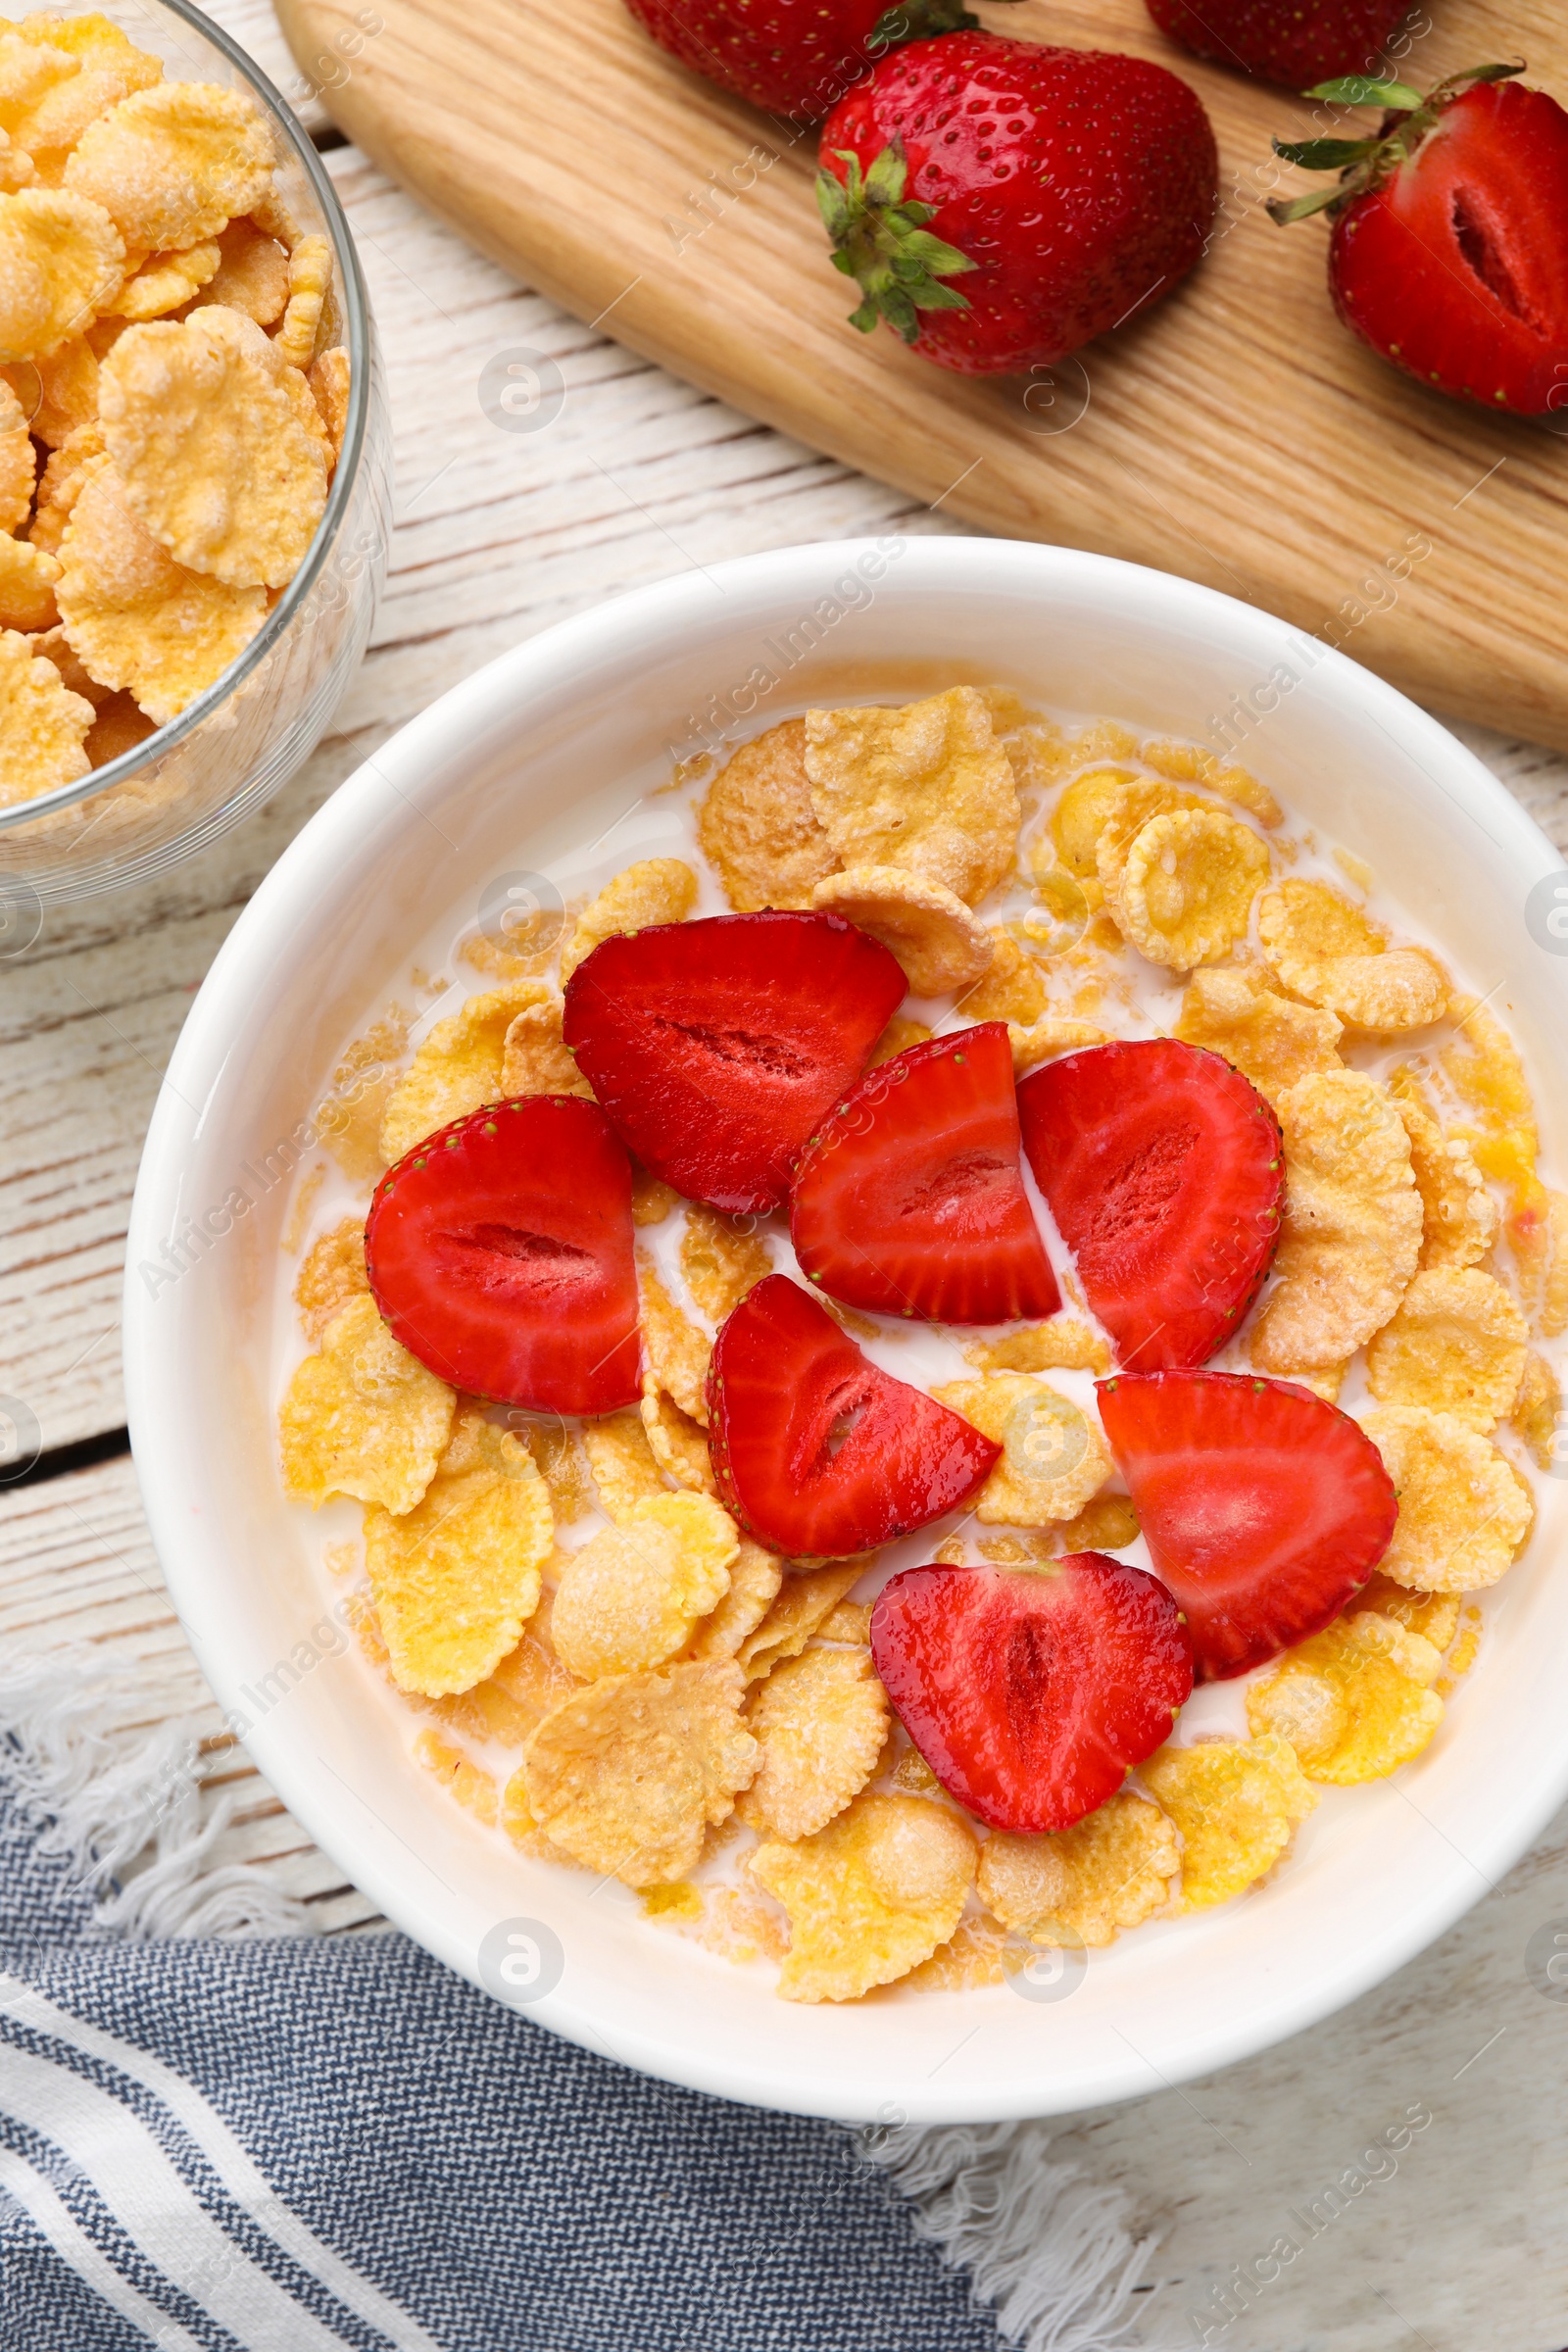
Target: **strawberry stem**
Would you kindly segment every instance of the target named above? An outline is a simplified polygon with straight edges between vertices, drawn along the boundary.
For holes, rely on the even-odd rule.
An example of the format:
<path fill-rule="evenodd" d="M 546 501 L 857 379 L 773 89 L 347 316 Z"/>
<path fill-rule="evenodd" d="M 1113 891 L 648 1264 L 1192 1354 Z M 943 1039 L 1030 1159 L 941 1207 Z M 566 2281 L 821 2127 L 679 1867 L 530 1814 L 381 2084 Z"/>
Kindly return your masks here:
<path fill-rule="evenodd" d="M 866 52 L 874 59 L 908 41 L 933 37 L 955 30 L 980 28 L 981 21 L 961 0 L 898 0 L 898 4 L 886 7 L 865 41 Z"/>
<path fill-rule="evenodd" d="M 1306 170 L 1338 172 L 1340 184 L 1292 199 L 1271 199 L 1266 208 L 1278 225 L 1287 225 L 1321 212 L 1336 213 L 1356 197 L 1373 190 L 1408 160 L 1444 112 L 1469 86 L 1507 79 L 1525 71 L 1523 62 L 1515 64 L 1488 64 L 1447 76 L 1424 96 L 1408 84 L 1357 74 L 1316 84 L 1304 96 L 1331 104 L 1381 107 L 1386 118 L 1378 133 L 1359 140 L 1330 137 L 1292 142 L 1272 139 L 1273 150 L 1281 159 Z"/>
<path fill-rule="evenodd" d="M 919 310 L 968 310 L 966 297 L 941 280 L 977 267 L 968 256 L 926 231 L 935 207 L 903 197 L 908 170 L 902 141 L 895 139 L 879 153 L 863 176 L 858 158 L 850 150 L 836 150 L 847 171 L 843 182 L 826 167 L 817 175 L 815 199 L 833 247 L 833 267 L 856 280 L 864 298 L 849 319 L 860 332 L 870 332 L 884 317 L 909 345 L 919 337 Z"/>

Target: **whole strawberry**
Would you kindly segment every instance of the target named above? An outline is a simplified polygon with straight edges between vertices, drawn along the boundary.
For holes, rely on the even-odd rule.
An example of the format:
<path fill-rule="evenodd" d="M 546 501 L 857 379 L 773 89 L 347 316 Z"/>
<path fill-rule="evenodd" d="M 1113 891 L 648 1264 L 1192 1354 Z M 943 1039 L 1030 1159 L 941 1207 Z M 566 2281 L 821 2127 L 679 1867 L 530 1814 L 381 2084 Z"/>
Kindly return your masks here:
<path fill-rule="evenodd" d="M 659 43 L 696 73 L 766 110 L 808 122 L 819 121 L 852 83 L 896 45 L 978 24 L 960 0 L 905 0 L 891 7 L 886 0 L 625 0 L 629 10 Z"/>
<path fill-rule="evenodd" d="M 1534 416 L 1568 404 L 1568 115 L 1548 94 L 1514 82 L 1519 66 L 1488 66 L 1449 78 L 1424 98 L 1404 84 L 1354 79 L 1318 86 L 1310 96 L 1388 108 L 1379 134 L 1362 140 L 1275 141 L 1276 152 L 1293 164 L 1340 172 L 1340 185 L 1268 208 L 1282 224 L 1324 209 L 1334 217 L 1328 278 L 1339 315 L 1358 336 L 1398 368 L 1454 397 Z"/>
<path fill-rule="evenodd" d="M 839 270 L 856 278 L 863 298 L 851 322 L 868 332 L 881 317 L 937 365 L 969 374 L 1011 373 L 1051 364 L 1163 296 L 1199 261 L 1217 198 L 1217 155 L 1209 120 L 1192 89 L 1162 68 L 1128 56 L 1021 43 L 978 31 L 961 31 L 894 52 L 840 103 L 822 129 L 817 197 Z"/>
<path fill-rule="evenodd" d="M 1197 56 L 1240 69 L 1250 74 L 1299 91 L 1322 79 L 1371 72 L 1393 31 L 1408 12 L 1408 0 L 1146 0 L 1150 15 L 1160 28 Z"/>

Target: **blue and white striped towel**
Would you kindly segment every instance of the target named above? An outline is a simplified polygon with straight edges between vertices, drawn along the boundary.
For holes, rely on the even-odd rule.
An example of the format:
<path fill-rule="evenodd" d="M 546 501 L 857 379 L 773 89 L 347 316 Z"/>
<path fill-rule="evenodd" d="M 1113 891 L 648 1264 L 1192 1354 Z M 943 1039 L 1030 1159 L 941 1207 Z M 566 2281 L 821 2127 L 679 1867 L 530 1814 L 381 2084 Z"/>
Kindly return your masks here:
<path fill-rule="evenodd" d="M 911 2134 L 903 2158 L 926 2209 L 902 2195 L 864 2136 L 838 2127 L 732 2106 L 643 2078 L 553 2037 L 458 1978 L 401 1936 L 151 1936 L 106 1932 L 100 1892 L 38 1799 L 39 1779 L 13 1725 L 8 1742 L 0 1719 L 0 2352 L 996 2352 L 1000 2317 L 973 2300 L 971 2283 L 997 2303 L 1009 2340 L 1070 2352 L 1120 2344 L 1139 2261 L 1105 2193 L 1031 2160 L 1034 2223 L 1014 2212 L 1004 2230 L 999 2183 L 1022 2180 L 1014 2132 Z"/>

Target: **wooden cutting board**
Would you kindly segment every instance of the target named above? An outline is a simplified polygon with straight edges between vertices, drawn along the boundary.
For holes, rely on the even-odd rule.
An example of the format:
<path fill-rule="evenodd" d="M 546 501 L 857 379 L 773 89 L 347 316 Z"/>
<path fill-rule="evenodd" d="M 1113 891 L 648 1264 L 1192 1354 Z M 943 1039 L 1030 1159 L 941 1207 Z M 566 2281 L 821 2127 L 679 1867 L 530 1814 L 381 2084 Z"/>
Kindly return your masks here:
<path fill-rule="evenodd" d="M 1194 61 L 1155 32 L 1141 0 L 1034 0 L 987 11 L 991 25 L 1028 38 L 1136 51 L 1173 67 L 1200 90 L 1220 139 L 1222 206 L 1208 257 L 1166 303 L 1036 380 L 967 381 L 935 368 L 883 330 L 864 338 L 846 324 L 852 290 L 830 267 L 810 189 L 815 144 L 686 73 L 648 40 L 617 0 L 376 0 L 382 30 L 367 36 L 360 0 L 277 0 L 286 34 L 347 135 L 479 247 L 567 309 L 745 412 L 940 509 L 1001 534 L 1068 543 L 1179 572 L 1285 615 L 1441 709 L 1568 750 L 1568 434 L 1446 401 L 1397 375 L 1339 327 L 1326 295 L 1324 223 L 1277 229 L 1262 207 L 1275 188 L 1316 184 L 1273 162 L 1269 134 L 1301 136 L 1311 125 L 1303 102 Z M 1568 100 L 1568 22 L 1557 0 L 1435 0 L 1400 69 L 1423 87 L 1462 65 L 1524 55 L 1536 79 Z"/>

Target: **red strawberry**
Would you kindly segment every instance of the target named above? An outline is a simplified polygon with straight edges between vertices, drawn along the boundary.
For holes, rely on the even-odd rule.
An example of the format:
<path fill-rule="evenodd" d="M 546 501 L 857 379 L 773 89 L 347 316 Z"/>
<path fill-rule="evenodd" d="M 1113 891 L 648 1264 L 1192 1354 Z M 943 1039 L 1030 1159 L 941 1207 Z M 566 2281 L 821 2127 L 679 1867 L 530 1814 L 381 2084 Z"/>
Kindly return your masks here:
<path fill-rule="evenodd" d="M 1284 1167 L 1279 1126 L 1269 1105 L 1245 1077 L 1215 1054 L 1172 1040 L 1115 1043 L 1069 1055 L 1033 1071 L 1017 1091 L 1025 1152 L 1075 1263 L 1088 1302 L 1114 1339 L 1121 1362 L 1143 1369 L 1200 1364 L 1236 1329 L 1254 1297 L 1274 1254 L 1284 1193 Z"/>
<path fill-rule="evenodd" d="M 960 1417 L 873 1365 L 817 1303 L 785 1276 L 765 1277 L 727 1317 L 714 1344 L 709 1381 L 711 1455 L 722 1497 L 733 1515 L 767 1547 L 794 1558 L 832 1558 L 865 1551 L 936 1520 L 965 1500 L 984 1482 L 1002 1449 Z"/>
<path fill-rule="evenodd" d="M 960 0 L 906 0 L 891 8 L 886 0 L 626 0 L 630 11 L 659 43 L 693 71 L 763 108 L 801 122 L 817 122 L 850 86 L 896 44 L 978 24 Z"/>
<path fill-rule="evenodd" d="M 1510 81 L 1518 67 L 1489 66 L 1450 78 L 1426 97 L 1400 83 L 1327 82 L 1310 95 L 1389 107 L 1377 137 L 1274 143 L 1291 163 L 1340 172 L 1339 186 L 1268 208 L 1282 224 L 1326 208 L 1334 217 L 1328 280 L 1339 316 L 1361 339 L 1402 370 L 1451 396 L 1532 416 L 1568 405 L 1568 114 L 1547 93 Z"/>
<path fill-rule="evenodd" d="M 839 270 L 857 279 L 864 298 L 851 322 L 869 333 L 880 316 L 936 364 L 968 374 L 1009 373 L 1050 365 L 1166 293 L 1199 261 L 1217 198 L 1217 152 L 1208 119 L 1194 91 L 1163 68 L 1132 57 L 1016 42 L 980 31 L 961 31 L 894 52 L 840 103 L 822 129 L 817 196 Z M 946 281 L 962 272 L 974 273 L 963 291 Z"/>
<path fill-rule="evenodd" d="M 791 1236 L 801 1267 L 817 1286 L 850 1304 L 884 1312 L 976 1325 L 1054 1314 L 1061 1300 L 1020 1176 L 1018 1115 L 1006 1026 L 994 1021 L 914 1046 L 866 1073 L 829 1115 L 802 1153 L 791 1199 Z"/>
<path fill-rule="evenodd" d="M 1090 1551 L 1020 1572 L 988 1567 L 919 1567 L 892 1577 L 874 1606 L 870 1631 L 872 1660 L 896 1712 L 930 1769 L 965 1809 L 997 1830 L 1026 1834 L 1061 1830 L 1096 1809 L 1120 1788 L 1126 1772 L 1161 1746 L 1193 1686 L 1193 1647 L 1175 1603 L 1159 1582 L 1135 1567 Z"/>
<path fill-rule="evenodd" d="M 629 1164 L 624 1149 L 599 1106 L 578 1098 L 538 1097 L 488 1105 L 418 1143 L 378 1185 L 367 1222 L 366 1252 L 370 1288 L 383 1317 L 400 1344 L 452 1387 L 498 1401 L 548 1412 L 601 1414 L 637 1401 L 640 1354 Z"/>
<path fill-rule="evenodd" d="M 769 1210 L 784 1203 L 795 1157 L 821 1118 L 859 1072 L 906 988 L 904 975 L 889 950 L 830 913 L 764 911 L 650 928 L 605 940 L 575 970 L 566 984 L 563 1034 L 616 1128 L 645 1166 L 688 1197 L 732 1212 Z"/>
<path fill-rule="evenodd" d="M 1408 0 L 1146 0 L 1153 23 L 1193 53 L 1299 92 L 1327 77 L 1371 74 L 1387 41 L 1408 11 Z"/>
<path fill-rule="evenodd" d="M 1129 1487 L 1154 1567 L 1187 1614 L 1200 1680 L 1240 1675 L 1328 1625 L 1364 1583 L 1388 1546 L 1397 1514 L 1395 1491 L 1376 1447 L 1350 1417 L 1296 1384 L 1220 1373 L 1171 1371 L 1112 1378 L 1098 1387 L 1105 1438 Z"/>

